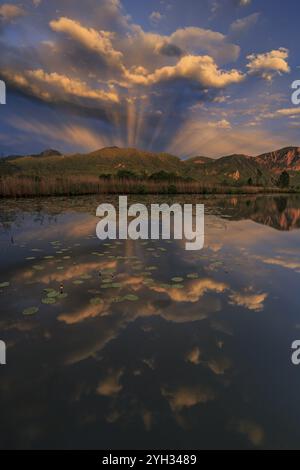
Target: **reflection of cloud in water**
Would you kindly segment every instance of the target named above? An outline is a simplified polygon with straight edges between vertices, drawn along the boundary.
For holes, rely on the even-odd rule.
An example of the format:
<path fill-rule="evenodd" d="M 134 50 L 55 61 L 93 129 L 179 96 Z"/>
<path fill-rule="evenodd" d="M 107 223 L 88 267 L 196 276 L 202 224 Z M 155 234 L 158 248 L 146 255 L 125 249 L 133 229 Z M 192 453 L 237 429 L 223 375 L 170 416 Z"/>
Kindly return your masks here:
<path fill-rule="evenodd" d="M 61 314 L 57 317 L 59 321 L 61 321 L 68 325 L 71 325 L 79 323 L 87 319 L 94 318 L 102 315 L 106 313 L 109 306 L 108 302 L 104 302 L 98 305 L 89 305 L 85 307 L 81 308 L 72 312 Z"/>
<path fill-rule="evenodd" d="M 258 294 L 252 294 L 249 292 L 242 293 L 234 292 L 230 295 L 230 303 L 237 306 L 244 307 L 250 310 L 258 312 L 263 310 L 264 308 L 264 303 L 269 294 L 264 293 Z"/>
<path fill-rule="evenodd" d="M 123 388 L 121 384 L 120 385 L 120 380 L 124 372 L 122 369 L 121 370 L 113 371 L 109 371 L 108 375 L 101 381 L 100 382 L 97 387 L 97 394 L 104 396 L 113 396 L 118 394 L 122 389 Z"/>
<path fill-rule="evenodd" d="M 84 237 L 95 235 L 98 219 L 89 215 L 83 216 L 82 214 L 78 215 L 75 211 L 65 216 L 58 215 L 53 221 L 45 220 L 44 225 L 39 226 L 37 225 L 33 231 L 31 226 L 22 236 L 22 240 L 27 241 L 34 241 L 38 239 L 43 240 L 55 239 L 68 237 L 70 240 L 75 239 L 81 239 Z M 69 221 L 67 217 L 73 218 Z"/>
<path fill-rule="evenodd" d="M 175 412 L 181 411 L 185 408 L 189 408 L 199 404 L 205 404 L 210 401 L 214 400 L 216 396 L 212 388 L 205 385 L 198 385 L 194 386 L 182 386 L 174 389 L 170 389 L 164 386 L 161 391 L 162 394 L 168 401 L 172 410 Z"/>
<path fill-rule="evenodd" d="M 153 414 L 148 410 L 144 410 L 142 413 L 142 417 L 144 425 L 146 431 L 150 431 L 152 427 L 153 423 Z"/>
<path fill-rule="evenodd" d="M 208 368 L 215 374 L 218 375 L 224 375 L 227 370 L 231 368 L 232 365 L 231 360 L 225 357 L 218 357 L 220 358 L 210 359 L 207 363 Z"/>
<path fill-rule="evenodd" d="M 199 348 L 197 347 L 195 347 L 189 351 L 188 352 L 185 357 L 187 362 L 189 362 L 195 365 L 199 365 L 201 362 L 201 352 Z"/>
<path fill-rule="evenodd" d="M 251 421 L 240 421 L 237 425 L 237 431 L 241 434 L 245 435 L 254 446 L 258 447 L 262 445 L 263 445 L 264 439 L 265 439 L 265 435 L 264 431 L 261 426 Z"/>
<path fill-rule="evenodd" d="M 83 263 L 74 265 L 67 267 L 61 272 L 57 271 L 55 267 L 52 263 L 48 266 L 48 270 L 52 265 L 53 269 L 53 272 L 45 275 L 35 271 L 26 271 L 17 276 L 16 279 L 17 281 L 24 280 L 28 280 L 33 278 L 38 277 L 39 282 L 46 284 L 54 281 L 59 282 L 75 279 L 85 274 L 90 274 L 97 273 L 102 270 L 109 269 L 114 269 L 117 265 L 116 261 L 100 261 L 96 262 Z M 62 263 L 65 260 L 61 260 Z"/>
<path fill-rule="evenodd" d="M 193 281 L 187 283 L 184 289 L 181 289 L 156 285 L 150 288 L 154 290 L 154 291 L 167 294 L 171 299 L 177 302 L 198 302 L 201 297 L 207 292 L 223 293 L 227 289 L 229 288 L 227 284 L 216 281 L 212 279 L 207 278 Z"/>
<path fill-rule="evenodd" d="M 257 258 L 263 262 L 263 263 L 271 265 L 278 266 L 288 269 L 299 271 L 300 271 L 300 261 L 297 261 L 286 258 L 281 257 L 271 258 L 267 258 L 259 257 Z"/>

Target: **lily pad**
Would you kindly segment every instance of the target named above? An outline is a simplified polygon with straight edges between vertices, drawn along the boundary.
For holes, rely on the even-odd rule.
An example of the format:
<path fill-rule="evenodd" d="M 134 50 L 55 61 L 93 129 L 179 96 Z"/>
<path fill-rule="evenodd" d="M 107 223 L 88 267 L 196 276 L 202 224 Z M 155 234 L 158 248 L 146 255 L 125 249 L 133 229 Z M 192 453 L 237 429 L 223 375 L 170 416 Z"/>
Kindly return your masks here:
<path fill-rule="evenodd" d="M 42 299 L 42 303 L 45 304 L 49 305 L 57 303 L 56 302 L 56 298 L 51 297 L 47 297 Z"/>
<path fill-rule="evenodd" d="M 91 299 L 90 300 L 90 304 L 93 305 L 99 305 L 103 303 L 103 299 L 99 298 L 101 297 L 96 297 Z"/>
<path fill-rule="evenodd" d="M 29 316 L 38 313 L 39 309 L 38 307 L 30 307 L 23 310 L 23 315 Z"/>
<path fill-rule="evenodd" d="M 0 288 L 5 288 L 10 286 L 10 282 L 4 282 L 0 284 Z"/>
<path fill-rule="evenodd" d="M 165 289 L 169 290 L 168 289 L 174 288 L 174 285 L 166 284 L 167 283 L 162 283 L 158 285 L 162 288 Z"/>
<path fill-rule="evenodd" d="M 114 303 L 118 303 L 122 302 L 123 298 L 121 297 L 115 297 L 111 299 L 111 302 Z"/>
<path fill-rule="evenodd" d="M 184 279 L 181 277 L 174 277 L 173 279 L 172 277 L 172 282 L 179 283 L 183 281 Z"/>
<path fill-rule="evenodd" d="M 37 271 L 41 271 L 45 269 L 44 266 L 39 265 L 35 265 L 34 264 L 33 269 Z"/>
<path fill-rule="evenodd" d="M 199 277 L 198 273 L 190 273 L 192 274 L 188 274 L 187 277 L 189 279 L 198 279 Z"/>
<path fill-rule="evenodd" d="M 54 290 L 50 292 L 48 292 L 47 297 L 50 298 L 55 298 L 59 296 L 60 294 L 60 292 Z"/>
<path fill-rule="evenodd" d="M 139 299 L 139 297 L 135 295 L 131 294 L 129 294 L 125 296 L 124 295 L 123 300 L 132 301 L 138 301 Z"/>

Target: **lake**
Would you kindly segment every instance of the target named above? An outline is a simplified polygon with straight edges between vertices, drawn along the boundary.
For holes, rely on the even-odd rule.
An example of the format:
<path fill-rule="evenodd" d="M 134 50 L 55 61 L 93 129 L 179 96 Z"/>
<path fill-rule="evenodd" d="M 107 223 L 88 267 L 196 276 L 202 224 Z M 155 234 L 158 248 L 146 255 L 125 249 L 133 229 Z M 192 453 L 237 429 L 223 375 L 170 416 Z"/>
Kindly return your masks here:
<path fill-rule="evenodd" d="M 103 202 L 117 202 L 117 198 L 107 196 L 14 200 L 0 200 L 0 339 L 7 344 L 7 364 L 0 366 L 0 448 L 11 449 L 249 449 L 257 448 L 276 449 L 300 448 L 300 368 L 291 363 L 291 344 L 300 337 L 300 196 L 277 196 L 138 197 L 139 202 L 205 203 L 205 249 L 193 252 L 185 251 L 183 241 L 99 241 L 96 236 L 96 207 Z M 137 197 L 130 197 L 128 202 L 137 202 Z"/>

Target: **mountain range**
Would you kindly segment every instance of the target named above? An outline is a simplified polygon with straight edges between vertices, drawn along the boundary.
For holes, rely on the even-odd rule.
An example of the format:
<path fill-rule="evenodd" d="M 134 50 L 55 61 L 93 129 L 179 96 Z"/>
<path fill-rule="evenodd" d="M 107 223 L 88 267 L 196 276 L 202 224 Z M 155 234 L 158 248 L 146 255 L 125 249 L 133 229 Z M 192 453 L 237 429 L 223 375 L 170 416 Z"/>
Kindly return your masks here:
<path fill-rule="evenodd" d="M 241 154 L 226 156 L 216 159 L 200 156 L 184 159 L 165 153 L 148 152 L 132 148 L 107 147 L 96 151 L 85 154 L 65 154 L 53 149 L 46 150 L 39 154 L 21 156 L 15 155 L 0 159 L 0 176 L 11 175 L 17 175 L 29 177 L 58 176 L 104 176 L 126 174 L 141 178 L 148 178 L 159 173 L 169 174 L 173 179 L 180 178 L 204 182 L 215 185 L 242 185 L 270 186 L 275 185 L 280 174 L 285 170 L 289 173 L 292 186 L 300 185 L 300 147 L 289 147 L 257 156 L 250 156 Z"/>

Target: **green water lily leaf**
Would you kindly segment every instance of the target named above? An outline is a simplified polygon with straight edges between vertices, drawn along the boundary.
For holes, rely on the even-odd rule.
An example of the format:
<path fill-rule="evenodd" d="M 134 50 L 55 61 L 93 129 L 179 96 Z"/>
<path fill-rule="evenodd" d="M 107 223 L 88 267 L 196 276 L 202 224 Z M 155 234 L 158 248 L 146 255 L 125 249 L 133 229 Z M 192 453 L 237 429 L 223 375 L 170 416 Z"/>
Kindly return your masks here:
<path fill-rule="evenodd" d="M 44 266 L 39 265 L 35 265 L 34 264 L 33 269 L 37 271 L 41 271 L 45 269 Z"/>
<path fill-rule="evenodd" d="M 181 277 L 174 277 L 173 279 L 172 277 L 172 282 L 179 283 L 183 281 L 184 279 Z"/>
<path fill-rule="evenodd" d="M 151 272 L 146 272 L 148 271 L 141 273 L 141 275 L 147 277 L 151 277 L 152 276 Z"/>
<path fill-rule="evenodd" d="M 49 292 L 48 291 L 47 297 L 50 298 L 54 298 L 59 296 L 60 294 L 60 292 L 58 291 L 53 290 Z"/>
<path fill-rule="evenodd" d="M 32 315 L 36 315 L 34 314 L 38 313 L 39 309 L 38 307 L 30 307 L 23 310 L 23 315 L 29 316 Z"/>
<path fill-rule="evenodd" d="M 112 303 L 118 303 L 122 302 L 123 298 L 121 297 L 116 296 L 118 297 L 113 297 L 111 300 Z"/>
<path fill-rule="evenodd" d="M 74 285 L 79 285 L 83 284 L 83 280 L 76 280 L 74 281 L 73 282 Z"/>
<path fill-rule="evenodd" d="M 121 288 L 122 286 L 122 284 L 117 282 L 116 283 L 112 283 L 111 286 L 113 288 Z"/>
<path fill-rule="evenodd" d="M 55 291 L 55 289 L 51 288 L 45 288 L 44 291 L 45 292 L 47 293 Z"/>
<path fill-rule="evenodd" d="M 134 301 L 138 301 L 139 299 L 139 297 L 133 294 L 129 294 L 125 296 L 124 295 L 123 300 Z"/>
<path fill-rule="evenodd" d="M 103 299 L 99 298 L 101 297 L 96 297 L 91 299 L 90 300 L 90 304 L 93 305 L 99 305 L 103 303 Z"/>
<path fill-rule="evenodd" d="M 49 305 L 57 303 L 56 302 L 56 298 L 51 297 L 47 297 L 42 299 L 42 303 L 45 304 Z"/>
<path fill-rule="evenodd" d="M 187 278 L 190 279 L 198 279 L 199 277 L 198 273 L 191 273 L 187 275 Z"/>
<path fill-rule="evenodd" d="M 87 274 L 84 274 L 80 276 L 80 279 L 85 280 L 93 279 L 92 278 L 92 276 Z"/>
<path fill-rule="evenodd" d="M 114 274 L 115 273 L 115 269 L 111 268 L 112 269 L 107 269 L 104 271 L 103 272 L 104 275 Z"/>
<path fill-rule="evenodd" d="M 10 286 L 10 282 L 4 282 L 0 284 L 0 288 L 5 288 Z"/>

